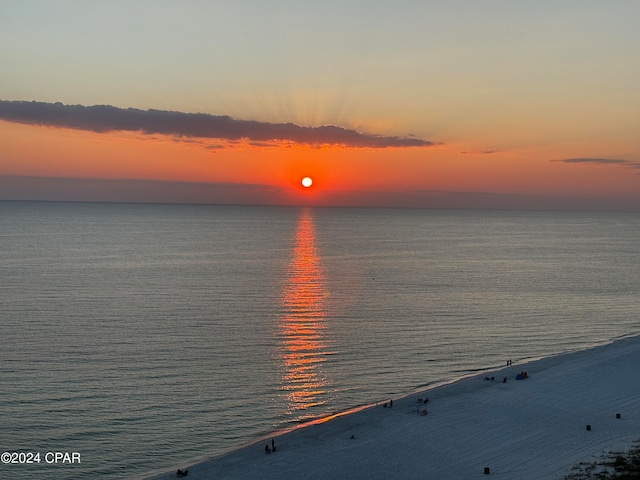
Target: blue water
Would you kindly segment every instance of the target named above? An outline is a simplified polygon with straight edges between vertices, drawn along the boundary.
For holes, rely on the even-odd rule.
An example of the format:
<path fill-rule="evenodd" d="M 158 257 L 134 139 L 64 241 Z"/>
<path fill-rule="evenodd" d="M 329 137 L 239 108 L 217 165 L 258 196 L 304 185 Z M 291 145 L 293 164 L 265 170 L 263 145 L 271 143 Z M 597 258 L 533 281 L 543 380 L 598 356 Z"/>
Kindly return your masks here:
<path fill-rule="evenodd" d="M 4 451 L 81 453 L 80 465 L 0 465 L 0 476 L 22 478 L 116 478 L 141 476 L 154 470 L 187 465 L 191 460 L 220 454 L 275 430 L 336 411 L 409 393 L 431 383 L 514 361 L 581 348 L 640 331 L 640 218 L 639 214 L 459 211 L 57 203 L 0 202 L 0 415 L 0 448 Z"/>

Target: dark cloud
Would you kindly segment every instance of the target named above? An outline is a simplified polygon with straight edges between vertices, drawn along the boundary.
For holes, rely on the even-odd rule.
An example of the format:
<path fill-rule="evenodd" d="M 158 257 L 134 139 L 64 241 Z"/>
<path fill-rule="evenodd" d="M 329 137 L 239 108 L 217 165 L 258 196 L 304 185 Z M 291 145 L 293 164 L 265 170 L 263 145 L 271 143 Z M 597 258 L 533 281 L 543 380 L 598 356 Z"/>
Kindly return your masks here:
<path fill-rule="evenodd" d="M 124 109 L 108 105 L 83 106 L 58 103 L 15 101 L 0 101 L 0 118 L 12 122 L 68 128 L 98 132 L 121 131 L 138 131 L 148 134 L 161 134 L 191 137 L 236 140 L 245 139 L 255 142 L 284 141 L 313 145 L 324 144 L 342 145 L 359 148 L 416 147 L 432 146 L 439 143 L 412 137 L 384 136 L 364 133 L 331 125 L 316 127 L 307 127 L 289 123 L 272 123 L 247 120 L 240 120 L 227 116 L 157 110 L 142 110 L 131 108 Z"/>
<path fill-rule="evenodd" d="M 567 159 L 553 160 L 555 161 L 565 163 L 584 163 L 605 164 L 623 164 L 628 162 L 622 159 L 593 158 L 565 158 Z"/>
<path fill-rule="evenodd" d="M 634 162 L 629 160 L 621 159 L 599 158 L 567 158 L 565 159 L 552 160 L 552 162 L 557 162 L 573 164 L 591 164 L 614 165 L 618 165 L 633 168 L 640 168 L 640 162 Z"/>
<path fill-rule="evenodd" d="M 483 155 L 488 155 L 501 152 L 501 150 L 482 150 L 478 151 L 461 151 L 460 154 L 464 154 Z"/>

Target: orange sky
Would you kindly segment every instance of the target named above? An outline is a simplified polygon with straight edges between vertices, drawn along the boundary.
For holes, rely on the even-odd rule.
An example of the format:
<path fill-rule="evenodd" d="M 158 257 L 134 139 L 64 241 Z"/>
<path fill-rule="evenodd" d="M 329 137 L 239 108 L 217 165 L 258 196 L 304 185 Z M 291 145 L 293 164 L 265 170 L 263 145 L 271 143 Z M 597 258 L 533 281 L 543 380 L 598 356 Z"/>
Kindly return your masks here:
<path fill-rule="evenodd" d="M 285 143 L 280 146 L 254 146 L 245 141 L 236 143 L 127 132 L 102 133 L 1 122 L 0 139 L 3 151 L 0 167 L 4 176 L 50 177 L 79 179 L 148 180 L 180 182 L 264 185 L 282 189 L 282 195 L 264 195 L 263 203 L 301 203 L 338 204 L 351 202 L 357 204 L 388 203 L 392 206 L 442 206 L 423 199 L 425 192 L 462 192 L 522 196 L 577 197 L 619 203 L 638 201 L 639 179 L 637 172 L 625 165 L 569 164 L 552 161 L 568 154 L 552 149 L 526 149 L 488 153 L 464 153 L 462 145 L 451 144 L 422 148 L 352 148 L 336 146 L 318 147 Z M 300 186 L 300 179 L 307 174 L 314 179 L 314 184 L 308 191 Z M 117 201 L 124 190 L 118 189 L 109 200 Z"/>
<path fill-rule="evenodd" d="M 581 1 L 507 4 L 491 0 L 481 6 L 472 0 L 421 2 L 402 0 L 393 4 L 370 2 L 273 2 L 268 6 L 248 0 L 219 8 L 209 4 L 186 2 L 170 6 L 142 0 L 136 9 L 121 11 L 121 5 L 109 3 L 51 9 L 46 2 L 35 1 L 2 6 L 0 41 L 14 47 L 0 51 L 4 74 L 0 102 L 0 199 L 72 200 L 398 206 L 450 208 L 572 208 L 607 210 L 640 210 L 640 71 L 637 67 L 640 3 Z M 207 126 L 229 115 L 231 133 Z M 200 114 L 207 130 L 191 130 L 192 114 Z M 305 174 L 314 178 L 314 187 L 304 191 L 298 184 Z M 33 101 L 41 103 L 37 115 L 25 110 Z M 95 105 L 115 105 L 105 116 Z M 162 122 L 174 115 L 169 131 Z"/>

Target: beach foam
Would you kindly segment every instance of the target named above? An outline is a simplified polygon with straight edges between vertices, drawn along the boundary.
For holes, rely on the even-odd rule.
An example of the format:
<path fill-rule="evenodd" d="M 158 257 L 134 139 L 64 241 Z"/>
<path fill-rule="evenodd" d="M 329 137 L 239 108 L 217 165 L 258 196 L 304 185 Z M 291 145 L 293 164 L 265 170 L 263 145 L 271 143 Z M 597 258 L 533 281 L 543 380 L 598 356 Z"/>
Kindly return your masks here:
<path fill-rule="evenodd" d="M 453 479 L 496 478 L 530 480 L 561 478 L 575 464 L 582 461 L 592 461 L 607 451 L 628 448 L 635 439 L 640 438 L 640 384 L 637 380 L 640 363 L 640 337 L 631 337 L 591 349 L 555 356 L 480 374 L 400 399 L 394 399 L 393 408 L 385 408 L 381 404 L 273 436 L 278 451 L 265 455 L 265 444 L 271 444 L 271 437 L 225 455 L 192 465 L 181 465 L 182 470 L 188 467 L 190 479 L 313 479 L 317 478 L 346 479 Z M 429 397 L 427 416 L 416 413 L 416 399 Z M 528 372 L 528 379 L 518 381 L 514 378 L 522 369 Z M 153 479 L 176 478 L 175 469 Z M 495 380 L 484 380 L 486 376 L 494 376 Z"/>

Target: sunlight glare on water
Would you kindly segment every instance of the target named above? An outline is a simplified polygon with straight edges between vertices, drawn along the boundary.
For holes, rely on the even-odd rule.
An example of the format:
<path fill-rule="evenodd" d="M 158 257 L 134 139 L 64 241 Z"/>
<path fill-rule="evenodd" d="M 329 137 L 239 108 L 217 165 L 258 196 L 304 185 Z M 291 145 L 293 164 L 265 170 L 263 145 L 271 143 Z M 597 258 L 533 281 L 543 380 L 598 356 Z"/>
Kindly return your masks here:
<path fill-rule="evenodd" d="M 189 464 L 192 459 L 218 455 L 277 430 L 354 407 L 408 394 L 423 386 L 487 368 L 584 347 L 639 331 L 640 292 L 640 217 L 636 214 L 452 211 L 110 204 L 0 202 L 0 323 L 1 443 L 5 449 L 81 452 L 82 466 L 59 466 L 55 478 L 116 479 Z M 0 474 L 28 480 L 52 477 L 44 465 L 15 469 L 3 465 Z"/>
<path fill-rule="evenodd" d="M 326 322 L 328 321 L 324 303 L 328 294 L 315 244 L 315 229 L 312 216 L 308 210 L 304 210 L 301 214 L 297 229 L 295 245 L 284 288 L 282 304 L 283 309 L 280 321 L 280 330 L 282 339 L 281 358 L 284 367 L 283 388 L 287 393 L 287 398 L 290 414 L 313 407 L 324 405 L 326 401 L 328 378 L 322 367 L 330 350 L 330 343 L 326 336 Z M 311 413 L 303 412 L 299 419 L 311 417 Z"/>

